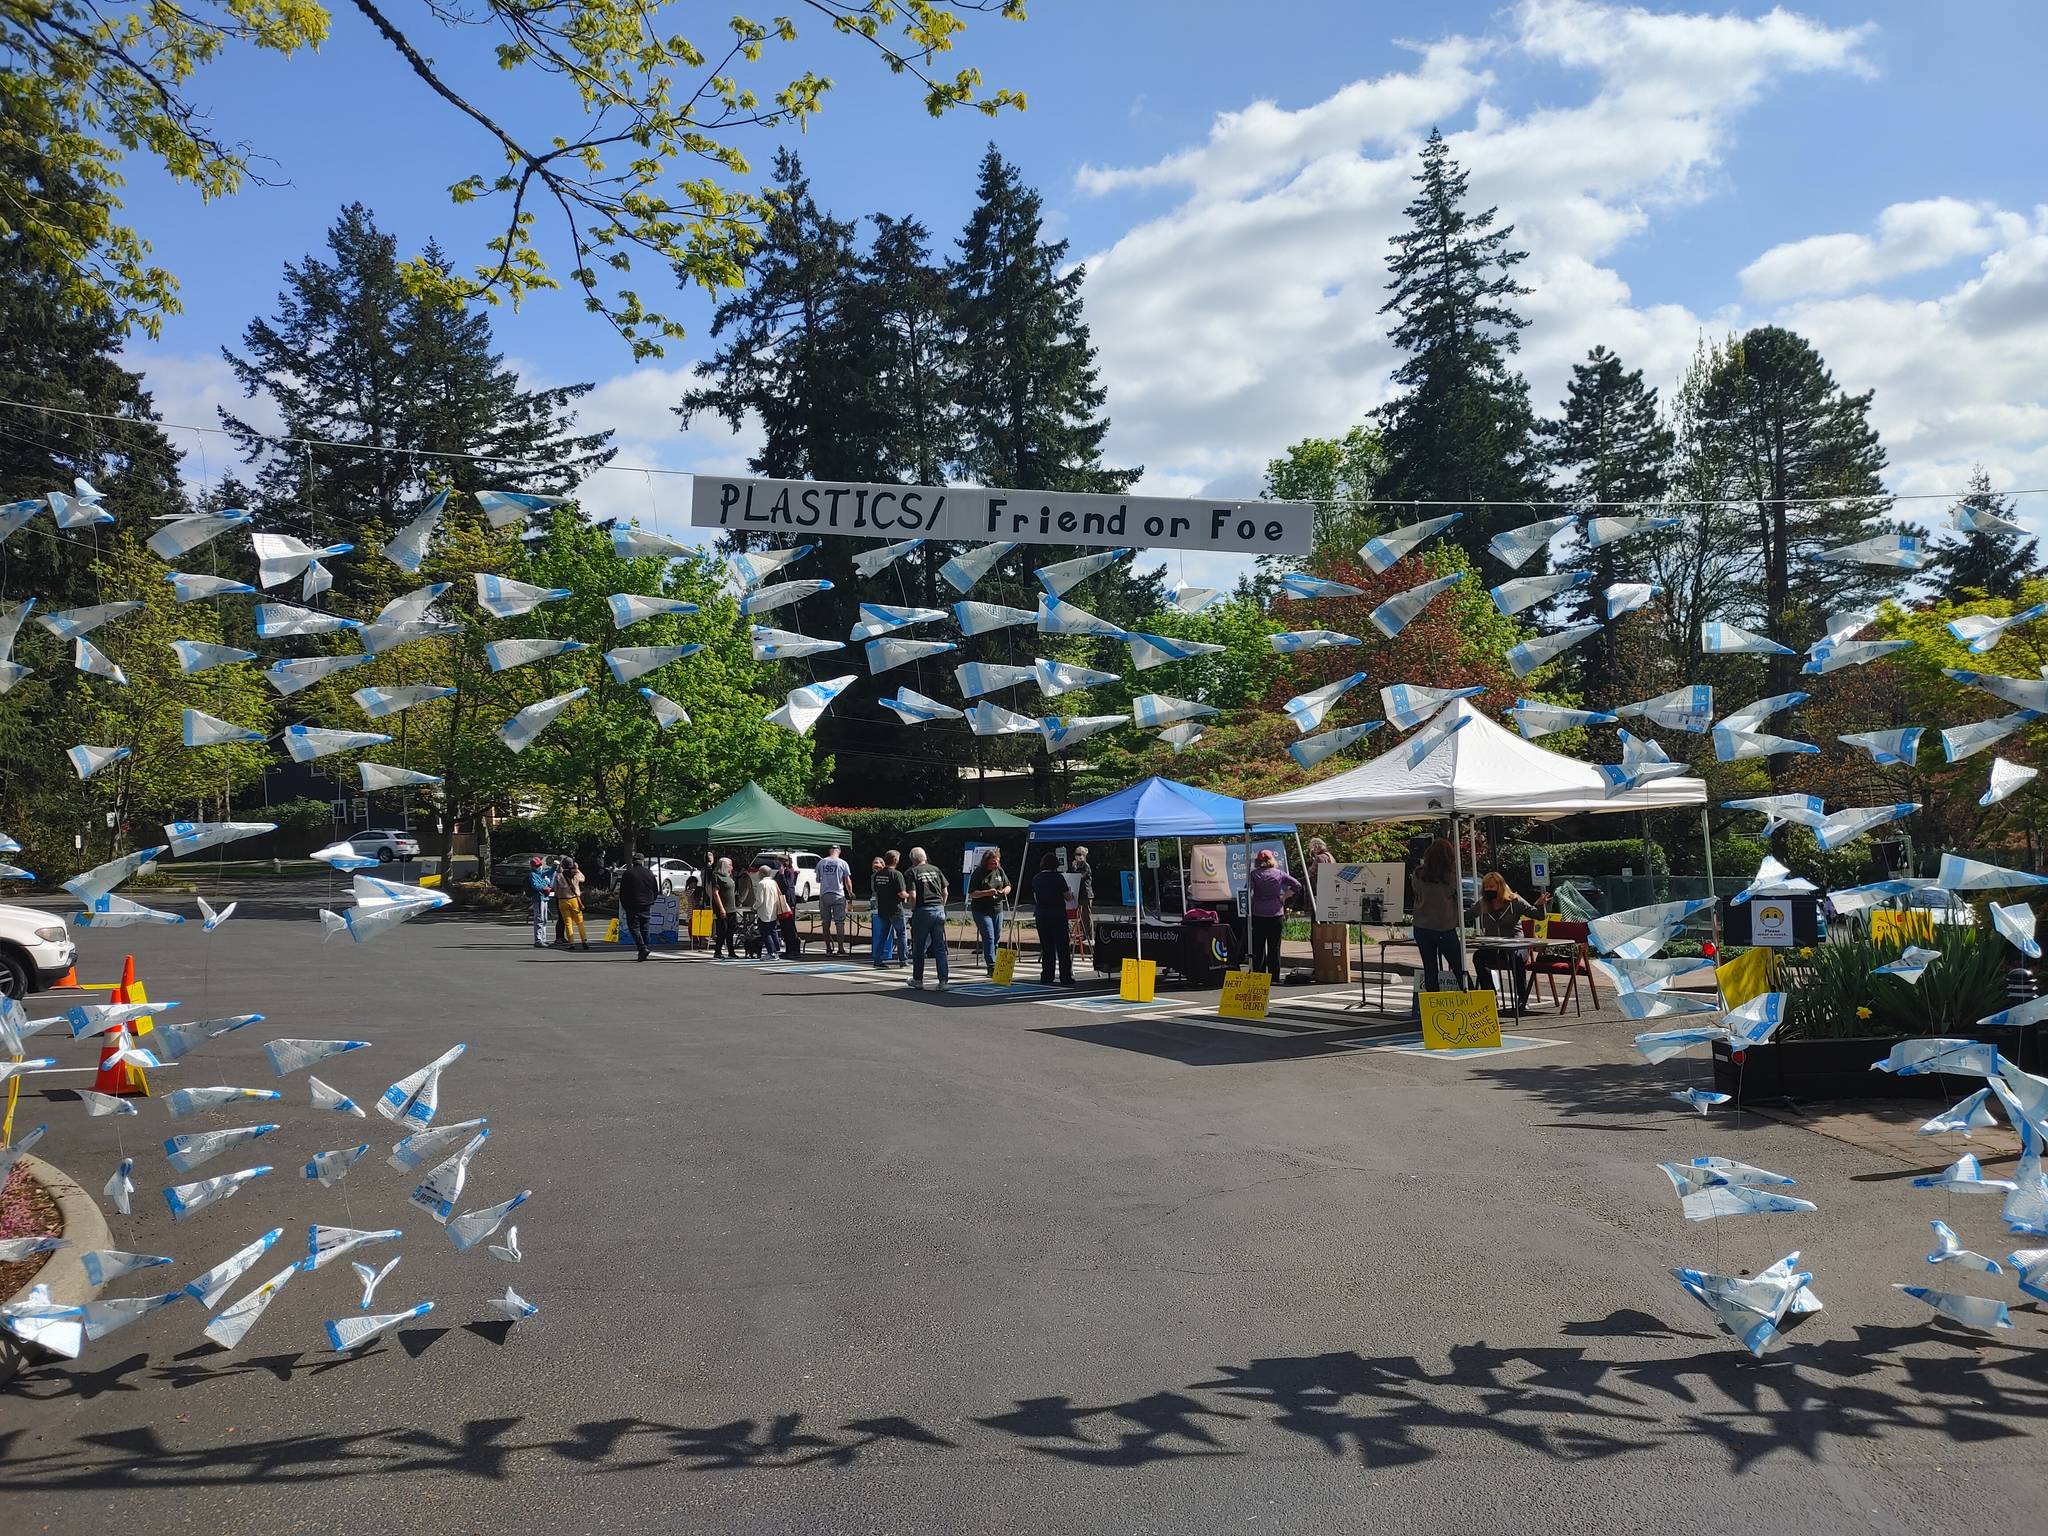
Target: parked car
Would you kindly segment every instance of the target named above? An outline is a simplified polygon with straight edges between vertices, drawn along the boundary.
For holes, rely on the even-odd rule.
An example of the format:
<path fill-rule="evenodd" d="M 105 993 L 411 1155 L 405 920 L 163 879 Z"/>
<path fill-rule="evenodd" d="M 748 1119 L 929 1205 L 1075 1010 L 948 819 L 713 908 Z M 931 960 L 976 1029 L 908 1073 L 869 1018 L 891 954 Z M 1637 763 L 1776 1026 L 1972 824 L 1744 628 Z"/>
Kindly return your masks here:
<path fill-rule="evenodd" d="M 816 854 L 786 850 L 762 850 L 747 861 L 749 867 L 757 866 L 766 859 L 793 859 L 795 864 L 796 898 L 799 902 L 816 900 L 819 891 L 816 869 L 820 856 Z"/>
<path fill-rule="evenodd" d="M 380 863 L 417 859 L 420 853 L 419 843 L 405 831 L 394 829 L 372 829 L 351 836 L 347 841 L 359 857 L 374 857 Z"/>
<path fill-rule="evenodd" d="M 655 875 L 662 891 L 680 894 L 691 879 L 701 877 L 701 869 L 680 858 L 649 856 L 649 867 Z"/>
<path fill-rule="evenodd" d="M 54 914 L 16 905 L 0 905 L 0 995 L 17 1000 L 55 983 L 72 965 L 77 954 L 64 920 Z"/>

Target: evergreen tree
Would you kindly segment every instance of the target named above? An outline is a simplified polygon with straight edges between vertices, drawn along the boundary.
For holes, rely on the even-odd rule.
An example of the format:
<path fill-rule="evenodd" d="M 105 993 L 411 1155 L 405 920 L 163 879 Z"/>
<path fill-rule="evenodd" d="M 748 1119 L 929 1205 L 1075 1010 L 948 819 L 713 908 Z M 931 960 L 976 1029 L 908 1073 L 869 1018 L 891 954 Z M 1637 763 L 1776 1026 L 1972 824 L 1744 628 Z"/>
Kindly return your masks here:
<path fill-rule="evenodd" d="M 1511 248 L 1512 224 L 1494 228 L 1498 210 L 1466 211 L 1467 174 L 1452 160 L 1440 131 L 1433 130 L 1422 152 L 1417 194 L 1405 208 L 1408 227 L 1391 240 L 1389 298 L 1379 312 L 1395 316 L 1390 338 L 1408 356 L 1392 376 L 1403 392 L 1380 413 L 1388 466 L 1381 491 L 1393 500 L 1512 502 L 1540 498 L 1540 459 L 1532 440 L 1534 420 L 1525 379 L 1507 365 L 1526 323 L 1512 301 L 1528 292 L 1512 274 L 1528 253 Z M 1484 508 L 1451 530 L 1476 560 L 1494 530 Z M 1425 509 L 1405 510 L 1397 522 L 1431 514 Z"/>
<path fill-rule="evenodd" d="M 1619 357 L 1598 345 L 1572 371 L 1560 419 L 1539 423 L 1538 432 L 1557 493 L 1590 515 L 1597 510 L 1623 511 L 1612 503 L 1647 504 L 1659 502 L 1664 495 L 1674 438 L 1659 416 L 1657 390 L 1645 385 L 1640 370 L 1625 371 Z M 1620 637 L 1607 620 L 1606 590 L 1620 580 L 1650 580 L 1643 539 L 1614 545 L 1582 546 L 1562 567 L 1589 572 L 1591 580 L 1559 606 L 1567 622 L 1599 621 L 1605 626 L 1576 652 L 1580 667 L 1592 690 L 1587 704 L 1600 708 L 1610 701 L 1607 690 L 1618 682 Z"/>
<path fill-rule="evenodd" d="M 1881 567 L 1812 563 L 1813 553 L 1887 530 L 1866 520 L 1890 507 L 1880 481 L 1886 455 L 1867 418 L 1872 394 L 1844 394 L 1810 343 L 1786 329 L 1762 326 L 1731 344 L 1703 389 L 1699 405 L 1705 447 L 1719 473 L 1721 496 L 1746 503 L 1753 547 L 1745 612 L 1730 614 L 1798 652 L 1814 640 L 1826 613 L 1897 593 L 1906 573 Z M 1801 657 L 1783 654 L 1766 657 L 1764 694 L 1796 691 Z M 1782 756 L 1769 759 L 1769 774 L 1776 785 L 1787 765 Z"/>
<path fill-rule="evenodd" d="M 763 438 L 748 467 L 766 477 L 887 482 L 928 477 L 942 481 L 952 450 L 942 334 L 948 304 L 943 279 L 923 256 L 924 230 L 913 224 L 882 220 L 874 249 L 864 258 L 855 245 L 855 226 L 820 209 L 798 156 L 784 150 L 775 166 L 776 206 L 751 261 L 747 286 L 717 306 L 711 334 L 721 342 L 676 410 L 685 427 L 700 413 L 711 413 L 736 431 L 752 417 Z M 851 799 L 948 797 L 962 752 L 958 735 L 908 727 L 874 701 L 900 683 L 933 695 L 948 674 L 934 663 L 921 663 L 848 690 L 818 724 L 812 739 L 837 765 L 833 794 Z M 844 638 L 856 624 L 861 599 L 931 605 L 936 561 L 897 566 L 884 598 L 851 565 L 866 542 L 826 536 L 789 576 L 829 579 L 835 587 L 775 616 L 775 625 L 821 638 Z M 783 666 L 784 688 L 863 668 L 850 653 L 832 653 Z M 794 538 L 737 533 L 724 540 L 729 551 L 797 542 Z"/>
<path fill-rule="evenodd" d="M 257 504 L 266 527 L 319 541 L 353 540 L 373 518 L 387 528 L 405 520 L 441 487 L 469 493 L 486 488 L 564 493 L 611 456 L 607 433 L 575 435 L 572 406 L 591 385 L 529 391 L 494 349 L 489 315 L 408 293 L 396 239 L 378 228 L 367 208 L 357 203 L 345 208 L 327 238 L 330 259 L 288 264 L 274 317 L 253 319 L 243 333 L 243 355 L 223 350 L 247 397 L 267 396 L 282 419 L 282 436 L 350 445 L 341 449 L 276 445 L 242 418 L 223 410 L 222 418 L 256 472 Z M 420 260 L 441 265 L 439 251 L 430 245 Z M 344 586 L 354 579 L 346 565 L 335 572 Z M 433 455 L 488 455 L 493 462 Z"/>
<path fill-rule="evenodd" d="M 978 484 L 1036 490 L 1119 493 L 1134 484 L 1142 471 L 1104 468 L 1100 450 L 1110 422 L 1098 414 L 1106 401 L 1080 299 L 1085 268 L 1061 272 L 1069 243 L 1042 239 L 1042 200 L 991 145 L 981 164 L 976 207 L 970 215 L 951 274 L 960 324 L 955 340 L 962 433 L 961 466 L 966 477 Z"/>
<path fill-rule="evenodd" d="M 1640 697 L 1703 679 L 1701 624 L 1741 604 L 1754 554 L 1754 537 L 1743 509 L 1720 500 L 1726 487 L 1718 442 L 1710 436 L 1701 408 L 1710 381 L 1723 366 L 1734 341 L 1714 343 L 1702 339 L 1667 404 L 1666 423 L 1674 441 L 1667 486 L 1668 508 L 1682 519 L 1675 531 L 1642 538 L 1645 575 L 1664 590 L 1650 610 L 1659 625 L 1634 697 Z"/>
<path fill-rule="evenodd" d="M 1935 542 L 1935 557 L 1920 573 L 1941 601 L 1960 602 L 1972 595 L 2003 599 L 2017 597 L 2021 583 L 2042 573 L 2037 540 L 2002 531 L 1966 532 L 1958 530 Z M 1983 465 L 1973 467 L 1966 492 L 1958 501 L 1952 515 L 1959 519 L 1964 510 L 2014 520 L 2014 501 L 1994 491 Z"/>
<path fill-rule="evenodd" d="M 156 411 L 139 375 L 120 365 L 122 322 L 118 315 L 78 308 L 74 273 L 52 270 L 43 259 L 48 245 L 0 215 L 0 397 L 51 410 L 5 408 L 0 422 L 0 503 L 72 490 L 73 477 L 86 477 L 101 493 L 119 525 L 59 533 L 46 513 L 10 537 L 0 549 L 0 601 L 37 595 L 44 609 L 95 600 L 94 553 L 111 549 L 116 532 L 131 528 L 147 534 L 152 517 L 189 511 L 180 487 L 178 454 L 156 422 Z M 89 220 L 78 185 L 23 137 L 0 132 L 0 179 L 33 187 L 38 221 Z"/>
<path fill-rule="evenodd" d="M 954 342 L 963 476 L 979 484 L 1029 490 L 1114 494 L 1129 490 L 1143 470 L 1104 467 L 1101 449 L 1111 422 L 1101 412 L 1106 399 L 1082 305 L 1083 267 L 1062 271 L 1069 244 L 1044 239 L 1041 197 L 991 145 L 981 163 L 976 204 L 963 231 L 951 272 L 957 320 Z M 1124 655 L 1114 641 L 1050 642 L 1026 630 L 1002 630 L 970 644 L 975 659 L 1014 663 L 1045 655 L 1121 671 Z M 1130 625 L 1160 605 L 1159 583 L 1122 564 L 1093 578 L 1070 598 L 1116 622 Z M 1025 545 L 1005 559 L 973 595 L 1018 606 L 1031 606 L 1039 589 L 1030 569 L 1089 552 L 1064 546 Z M 1036 800 L 1053 798 L 1052 763 L 1042 745 L 1024 751 L 1034 770 Z M 977 753 L 977 763 L 1011 763 L 1021 754 L 1014 741 L 1000 741 Z M 1060 712 L 1085 712 L 1086 699 L 1067 699 Z"/>

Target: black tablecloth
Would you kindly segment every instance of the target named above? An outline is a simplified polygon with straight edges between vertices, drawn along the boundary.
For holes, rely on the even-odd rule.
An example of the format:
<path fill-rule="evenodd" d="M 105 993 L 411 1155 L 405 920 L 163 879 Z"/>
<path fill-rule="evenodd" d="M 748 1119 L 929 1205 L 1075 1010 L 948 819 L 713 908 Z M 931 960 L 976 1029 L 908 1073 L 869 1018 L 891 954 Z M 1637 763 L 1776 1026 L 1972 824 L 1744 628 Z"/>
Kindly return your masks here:
<path fill-rule="evenodd" d="M 1143 928 L 1143 958 L 1155 960 L 1161 968 L 1199 986 L 1218 985 L 1221 972 L 1228 968 L 1240 940 L 1226 922 L 1147 916 Z M 1099 917 L 1094 928 L 1093 961 L 1097 972 L 1113 976 L 1120 974 L 1122 960 L 1137 956 L 1135 925 L 1130 915 Z"/>

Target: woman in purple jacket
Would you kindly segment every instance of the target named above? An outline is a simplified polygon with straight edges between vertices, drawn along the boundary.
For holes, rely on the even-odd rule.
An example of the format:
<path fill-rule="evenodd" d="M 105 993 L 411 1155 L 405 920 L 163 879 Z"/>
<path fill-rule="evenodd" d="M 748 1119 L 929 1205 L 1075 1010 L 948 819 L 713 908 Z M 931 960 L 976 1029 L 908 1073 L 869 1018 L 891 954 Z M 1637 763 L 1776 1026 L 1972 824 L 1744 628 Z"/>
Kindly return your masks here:
<path fill-rule="evenodd" d="M 1276 982 L 1279 976 L 1281 939 L 1287 900 L 1302 889 L 1301 883 L 1279 867 L 1272 849 L 1261 849 L 1257 855 L 1250 876 L 1251 965 L 1253 969 L 1264 969 Z"/>

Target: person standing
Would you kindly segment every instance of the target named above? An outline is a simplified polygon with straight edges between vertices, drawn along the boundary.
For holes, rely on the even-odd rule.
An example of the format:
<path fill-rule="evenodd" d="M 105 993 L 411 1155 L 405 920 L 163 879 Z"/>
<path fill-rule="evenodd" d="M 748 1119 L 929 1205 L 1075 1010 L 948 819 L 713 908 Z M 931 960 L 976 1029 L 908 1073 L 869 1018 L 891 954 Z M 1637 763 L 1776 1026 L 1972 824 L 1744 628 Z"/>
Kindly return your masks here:
<path fill-rule="evenodd" d="M 582 904 L 582 893 L 586 880 L 574 857 L 565 856 L 557 867 L 555 878 L 555 891 L 558 930 L 563 934 L 561 945 L 566 949 L 578 944 L 583 951 L 588 951 L 587 929 Z"/>
<path fill-rule="evenodd" d="M 1411 913 L 1415 940 L 1420 954 L 1425 992 L 1442 990 L 1443 970 L 1448 965 L 1454 989 L 1463 990 L 1464 972 L 1460 926 L 1462 904 L 1458 887 L 1455 852 L 1449 839 L 1438 837 L 1431 842 L 1411 878 Z"/>
<path fill-rule="evenodd" d="M 850 954 L 847 927 L 852 868 L 842 857 L 840 847 L 834 844 L 816 867 L 819 892 L 820 927 L 825 941 L 827 955 L 846 956 Z"/>
<path fill-rule="evenodd" d="M 771 873 L 780 893 L 776 919 L 782 954 L 791 959 L 801 958 L 801 941 L 797 928 L 797 909 L 798 895 L 794 856 L 784 854 L 772 862 Z"/>
<path fill-rule="evenodd" d="M 775 919 L 780 900 L 780 892 L 766 864 L 757 864 L 744 875 L 745 888 L 742 893 L 742 924 L 750 930 L 747 943 L 748 959 L 776 958 L 778 934 Z"/>
<path fill-rule="evenodd" d="M 1065 876 L 1059 872 L 1056 854 L 1048 852 L 1042 856 L 1040 867 L 1032 878 L 1031 889 L 1034 919 L 1040 950 L 1041 984 L 1048 986 L 1054 985 L 1056 971 L 1059 985 L 1073 985 L 1073 948 L 1067 908 L 1069 889 Z"/>
<path fill-rule="evenodd" d="M 915 846 L 909 853 L 909 884 L 913 902 L 910 925 L 911 987 L 922 991 L 926 953 L 936 954 L 937 990 L 946 991 L 949 981 L 949 960 L 945 928 L 945 910 L 950 890 L 945 875 L 927 861 L 925 850 Z"/>
<path fill-rule="evenodd" d="M 636 948 L 638 962 L 649 959 L 649 911 L 660 895 L 658 882 L 644 857 L 636 855 L 621 877 L 619 884 L 619 900 L 622 921 Z"/>
<path fill-rule="evenodd" d="M 878 932 L 875 966 L 893 963 L 900 968 L 908 961 L 908 940 L 905 924 L 905 903 L 909 893 L 908 885 L 899 866 L 899 852 L 891 849 L 883 855 L 881 871 L 873 878 L 872 901 Z"/>
<path fill-rule="evenodd" d="M 1250 968 L 1264 971 L 1276 982 L 1280 973 L 1280 953 L 1286 905 L 1289 898 L 1302 889 L 1301 883 L 1278 866 L 1276 857 L 1271 849 L 1260 849 L 1249 878 L 1252 951 Z"/>
<path fill-rule="evenodd" d="M 1069 874 L 1072 878 L 1080 937 L 1080 951 L 1086 953 L 1092 943 L 1092 912 L 1094 897 L 1092 871 L 1088 859 L 1088 849 L 1083 846 L 1075 849 L 1069 865 Z"/>
<path fill-rule="evenodd" d="M 528 878 L 533 947 L 546 949 L 549 942 L 549 907 L 554 888 L 553 873 L 546 866 L 541 855 L 532 856 Z"/>
<path fill-rule="evenodd" d="M 713 937 L 713 959 L 718 959 L 722 950 L 726 958 L 737 959 L 739 892 L 730 857 L 720 857 L 715 862 L 709 890 L 714 918 Z"/>
<path fill-rule="evenodd" d="M 1006 872 L 1001 868 L 999 850 L 989 847 L 983 851 L 978 867 L 970 877 L 968 890 L 971 912 L 985 969 L 993 973 L 1005 904 L 1010 885 Z"/>

